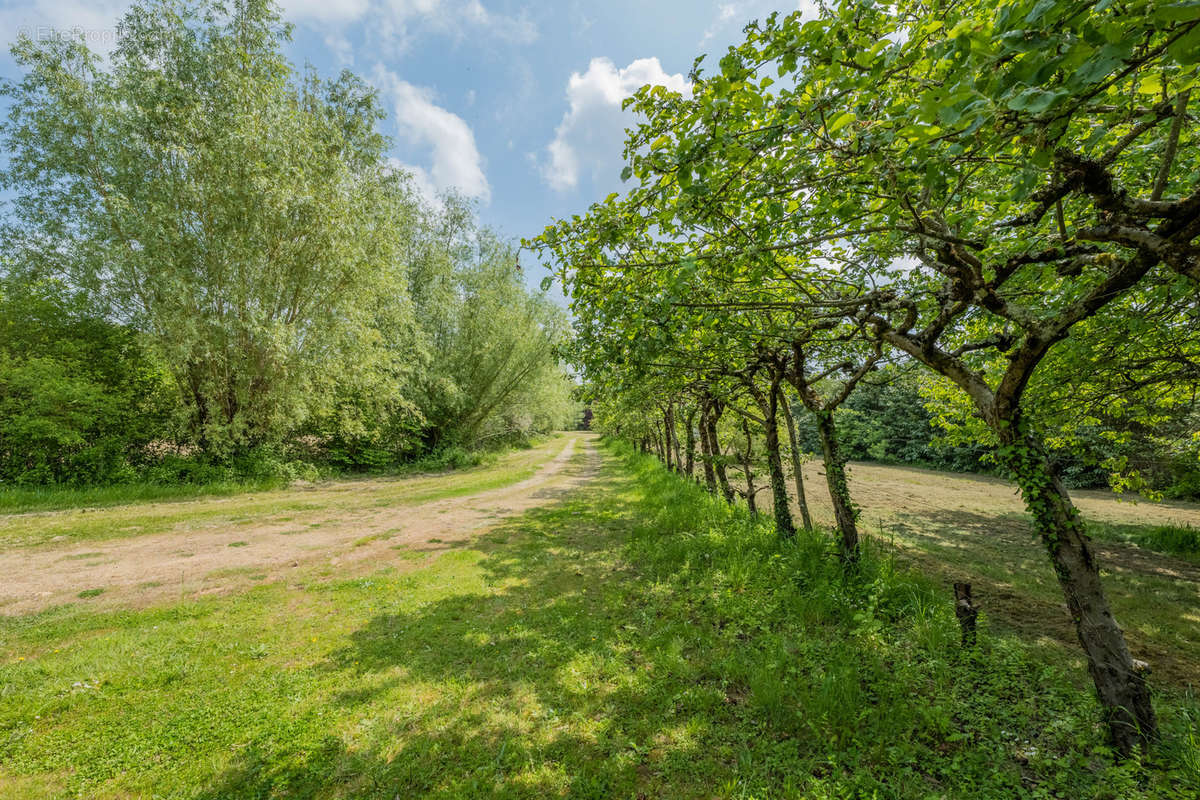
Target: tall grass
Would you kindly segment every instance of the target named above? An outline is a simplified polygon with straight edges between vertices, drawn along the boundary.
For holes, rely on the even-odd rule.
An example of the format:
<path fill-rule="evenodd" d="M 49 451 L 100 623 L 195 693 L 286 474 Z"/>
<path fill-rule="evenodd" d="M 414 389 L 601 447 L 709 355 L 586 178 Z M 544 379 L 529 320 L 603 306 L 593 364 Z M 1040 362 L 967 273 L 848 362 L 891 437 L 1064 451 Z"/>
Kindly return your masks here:
<path fill-rule="evenodd" d="M 1179 555 L 1196 556 L 1200 555 L 1200 530 L 1189 526 L 1174 526 L 1166 525 L 1155 527 L 1138 537 L 1138 544 L 1149 549 L 1165 553 Z"/>
<path fill-rule="evenodd" d="M 191 480 L 172 477 L 103 486 L 74 487 L 70 486 L 0 486 L 0 513 L 17 513 L 82 508 L 108 507 L 143 502 L 186 500 L 204 497 L 226 496 L 284 488 L 294 482 L 294 472 L 275 471 L 275 474 L 241 477 Z M 365 474 L 403 477 L 431 473 L 447 472 L 494 464 L 505 451 L 531 449 L 534 444 L 548 441 L 550 437 L 527 438 L 516 442 L 499 442 L 486 449 L 469 450 L 458 446 L 443 448 L 403 463 L 374 470 L 340 471 L 326 465 L 318 468 L 309 464 L 304 478 L 308 480 L 340 477 L 355 474 Z"/>
<path fill-rule="evenodd" d="M 1089 521 L 1087 527 L 1089 534 L 1096 538 L 1131 543 L 1145 549 L 1194 561 L 1200 560 L 1200 530 L 1189 525 L 1145 525 L 1104 523 Z"/>

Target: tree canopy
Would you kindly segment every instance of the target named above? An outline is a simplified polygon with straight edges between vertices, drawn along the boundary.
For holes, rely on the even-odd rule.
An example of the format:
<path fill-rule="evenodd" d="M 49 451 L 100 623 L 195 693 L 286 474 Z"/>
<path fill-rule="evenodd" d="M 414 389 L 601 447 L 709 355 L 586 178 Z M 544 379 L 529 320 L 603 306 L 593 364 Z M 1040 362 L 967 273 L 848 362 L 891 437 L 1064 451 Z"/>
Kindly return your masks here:
<path fill-rule="evenodd" d="M 846 0 L 825 6 L 815 19 L 780 13 L 747 27 L 745 42 L 730 48 L 710 71 L 697 59 L 687 95 L 647 86 L 628 102 L 642 119 L 627 137 L 627 191 L 595 204 L 587 214 L 553 223 L 535 242 L 556 261 L 580 319 L 578 357 L 599 398 L 625 403 L 631 389 L 647 383 L 669 393 L 667 402 L 696 402 L 678 387 L 744 384 L 750 396 L 772 397 L 785 382 L 816 421 L 845 554 L 852 556 L 857 540 L 833 412 L 884 362 L 925 370 L 924 392 L 944 423 L 968 427 L 1019 487 L 1062 588 L 1116 743 L 1125 752 L 1152 737 L 1156 723 L 1145 686 L 1104 596 L 1094 553 L 1062 478 L 1057 450 L 1079 448 L 1100 419 L 1125 432 L 1187 417 L 1195 407 L 1200 217 L 1194 87 L 1200 75 L 1200 3 L 1054 1 L 877 3 Z M 780 534 L 790 531 L 773 415 L 756 417 L 769 455 Z M 1129 464 L 1114 456 L 1107 465 L 1119 472 Z"/>
<path fill-rule="evenodd" d="M 349 71 L 330 79 L 294 67 L 282 53 L 291 31 L 269 0 L 148 0 L 134 4 L 120 21 L 117 47 L 103 60 L 72 36 L 19 37 L 12 53 L 24 76 L 1 87 L 11 106 L 0 134 L 9 157 L 0 181 L 15 196 L 3 223 L 5 303 L 22 306 L 21 330 L 49 337 L 55 323 L 35 308 L 37 303 L 69 303 L 78 334 L 130 372 L 159 379 L 149 396 L 167 395 L 169 409 L 107 449 L 115 466 L 90 472 L 68 465 L 110 440 L 102 417 L 121 427 L 137 382 L 92 379 L 92 366 L 58 353 L 54 362 L 13 340 L 0 411 L 0 453 L 14 465 L 0 472 L 0 481 L 104 482 L 126 474 L 146 459 L 148 442 L 166 443 L 168 451 L 230 462 L 260 449 L 347 467 L 381 467 L 438 448 L 464 447 L 566 426 L 574 413 L 570 379 L 558 360 L 567 332 L 566 316 L 548 298 L 527 288 L 511 245 L 479 226 L 469 204 L 450 195 L 430 204 L 386 157 L 388 142 L 377 128 L 384 115 L 373 89 Z M 56 389 L 39 397 L 54 408 L 16 410 L 31 380 Z M 58 466 L 16 465 L 31 448 L 42 448 Z M 63 439 L 51 446 L 46 431 L 57 426 Z"/>

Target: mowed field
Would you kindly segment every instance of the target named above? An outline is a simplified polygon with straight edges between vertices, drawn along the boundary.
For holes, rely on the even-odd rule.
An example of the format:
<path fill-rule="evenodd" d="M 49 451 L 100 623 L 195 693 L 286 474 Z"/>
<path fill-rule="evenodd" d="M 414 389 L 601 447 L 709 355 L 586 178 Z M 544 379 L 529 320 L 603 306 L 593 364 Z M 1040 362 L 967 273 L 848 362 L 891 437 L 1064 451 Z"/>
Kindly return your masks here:
<path fill-rule="evenodd" d="M 437 718 L 472 701 L 472 681 L 450 679 L 466 641 L 478 648 L 474 601 L 494 587 L 482 568 L 488 534 L 539 509 L 557 506 L 596 477 L 601 457 L 589 434 L 560 434 L 530 450 L 508 453 L 491 465 L 423 477 L 348 480 L 237 496 L 0 516 L 0 799 L 200 797 L 217 799 L 277 797 L 362 796 L 379 768 L 348 754 L 345 741 L 372 737 L 365 720 Z M 429 654 L 447 683 L 411 670 L 415 653 Z M 423 786 L 420 760 L 396 785 Z M 375 639 L 393 640 L 407 627 L 410 633 L 389 656 Z M 419 623 L 424 608 L 441 602 L 455 608 Z M 388 697 L 387 716 L 372 701 L 380 693 Z"/>
<path fill-rule="evenodd" d="M 948 595 L 953 581 L 971 581 L 977 602 L 984 608 L 984 623 L 1014 631 L 1045 648 L 1050 657 L 1068 662 L 1083 677 L 1083 663 L 1068 614 L 1048 558 L 1032 532 L 1016 486 L 1000 478 L 946 473 L 911 467 L 858 463 L 849 465 L 851 494 L 861 509 L 860 530 L 902 561 L 944 581 Z M 1144 529 L 1165 525 L 1200 528 L 1200 505 L 1174 502 L 1157 503 L 1100 491 L 1076 490 L 1071 494 L 1090 530 L 1112 604 L 1136 657 L 1150 663 L 1155 681 L 1179 688 L 1200 686 L 1200 563 L 1142 548 L 1128 541 Z M 823 471 L 818 461 L 805 464 L 806 494 L 817 522 L 833 524 Z"/>

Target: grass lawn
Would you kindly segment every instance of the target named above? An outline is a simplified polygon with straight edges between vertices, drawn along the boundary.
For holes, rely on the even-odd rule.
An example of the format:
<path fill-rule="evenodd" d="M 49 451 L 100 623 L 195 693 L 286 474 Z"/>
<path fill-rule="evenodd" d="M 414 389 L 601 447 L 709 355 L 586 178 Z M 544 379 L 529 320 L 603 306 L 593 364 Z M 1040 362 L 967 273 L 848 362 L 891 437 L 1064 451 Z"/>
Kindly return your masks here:
<path fill-rule="evenodd" d="M 902 561 L 939 580 L 947 594 L 953 581 L 971 581 L 986 623 L 998 630 L 1016 633 L 1085 684 L 1087 680 L 1083 659 L 1057 580 L 1045 551 L 1032 534 L 1028 516 L 1013 484 L 999 478 L 946 473 L 911 467 L 858 463 L 851 465 L 851 495 L 862 510 L 859 527 Z M 1135 502 L 1101 491 L 1071 492 L 1091 533 L 1109 598 L 1135 657 L 1150 663 L 1154 681 L 1181 690 L 1200 690 L 1200 559 L 1185 551 L 1190 543 L 1189 529 L 1200 528 L 1200 504 Z M 818 463 L 805 466 L 810 502 L 819 523 L 832 524 L 832 516 Z"/>
<path fill-rule="evenodd" d="M 1061 669 L 1009 635 L 985 634 L 975 652 L 962 652 L 949 602 L 941 587 L 872 550 L 853 576 L 838 567 L 828 533 L 781 544 L 766 524 L 749 519 L 641 457 L 609 449 L 598 477 L 564 497 L 435 555 L 409 554 L 349 574 L 325 563 L 229 596 L 135 610 L 96 610 L 77 603 L 30 616 L 0 618 L 0 798 L 366 798 L 455 797 L 706 798 L 1195 798 L 1200 790 L 1200 707 L 1181 691 L 1158 698 L 1165 739 L 1146 763 L 1115 764 L 1104 746 L 1096 705 Z"/>
<path fill-rule="evenodd" d="M 66 510 L 85 508 L 92 509 L 141 503 L 182 501 L 259 493 L 281 488 L 287 482 L 277 478 L 248 479 L 240 481 L 222 481 L 199 484 L 176 484 L 132 483 L 109 486 L 80 487 L 60 486 L 0 486 L 0 514 L 16 514 L 28 512 Z M 461 468 L 450 471 L 438 466 L 435 458 L 429 458 L 394 468 L 376 476 L 377 479 L 402 478 L 425 475 L 441 482 L 447 475 L 486 471 L 498 462 L 507 463 L 515 456 L 510 452 L 498 455 L 495 451 L 482 454 L 480 465 L 470 468 Z M 540 452 L 562 437 L 539 437 L 534 438 L 532 450 Z M 339 482 L 331 479 L 321 482 L 326 484 Z"/>
<path fill-rule="evenodd" d="M 76 507 L 69 510 L 0 514 L 0 548 L 42 545 L 52 541 L 99 541 L 167 532 L 184 528 L 219 528 L 287 522 L 305 525 L 375 506 L 401 506 L 466 495 L 514 484 L 532 476 L 541 464 L 563 447 L 567 437 L 555 436 L 530 449 L 510 452 L 477 467 L 415 477 L 367 477 L 325 481 L 305 487 L 254 492 L 251 486 L 204 496 L 189 495 L 186 487 L 174 487 L 175 494 L 150 498 L 163 501 L 128 504 L 137 492 L 114 486 L 111 497 L 96 489 L 102 501 L 98 507 Z M 72 497 L 72 490 L 55 490 L 54 498 Z M 93 499 L 87 490 L 80 490 L 82 499 Z M 215 487 L 193 487 L 196 492 Z"/>

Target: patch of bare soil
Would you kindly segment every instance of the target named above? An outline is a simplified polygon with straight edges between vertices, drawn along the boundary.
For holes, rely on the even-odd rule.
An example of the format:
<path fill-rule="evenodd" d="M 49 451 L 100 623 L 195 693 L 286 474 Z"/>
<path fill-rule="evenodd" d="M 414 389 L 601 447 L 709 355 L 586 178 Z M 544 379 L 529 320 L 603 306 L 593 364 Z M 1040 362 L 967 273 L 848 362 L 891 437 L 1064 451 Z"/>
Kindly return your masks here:
<path fill-rule="evenodd" d="M 273 520 L 260 524 L 241 522 L 235 527 L 197 529 L 106 541 L 14 550 L 0 553 L 0 614 L 27 614 L 77 599 L 82 590 L 104 588 L 95 600 L 104 604 L 139 605 L 166 599 L 209 595 L 245 585 L 249 576 L 258 581 L 279 579 L 296 567 L 324 562 L 351 573 L 358 566 L 404 565 L 403 551 L 434 551 L 468 539 L 504 519 L 550 503 L 594 478 L 601 459 L 590 435 L 576 435 L 532 477 L 509 486 L 468 495 L 405 506 L 374 506 L 368 501 L 337 519 L 324 518 L 303 528 Z M 571 462 L 578 442 L 587 451 L 583 464 Z M 355 490 L 370 493 L 370 483 L 358 485 Z"/>

